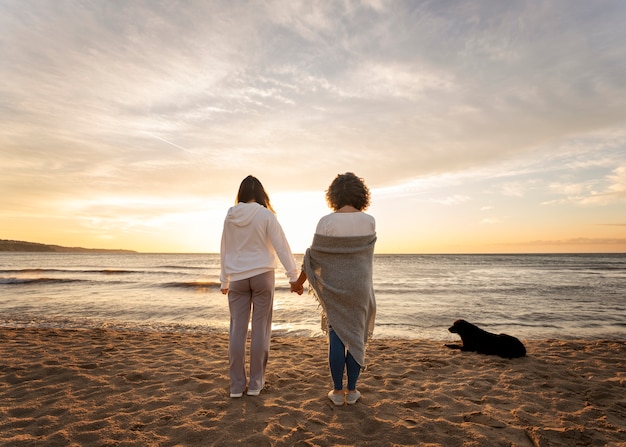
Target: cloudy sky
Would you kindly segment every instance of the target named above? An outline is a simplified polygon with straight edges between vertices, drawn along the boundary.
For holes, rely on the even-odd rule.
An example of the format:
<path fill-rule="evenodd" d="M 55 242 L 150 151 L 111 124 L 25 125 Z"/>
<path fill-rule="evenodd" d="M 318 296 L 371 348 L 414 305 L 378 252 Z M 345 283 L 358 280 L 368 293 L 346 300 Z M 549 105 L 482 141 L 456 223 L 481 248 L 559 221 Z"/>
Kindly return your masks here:
<path fill-rule="evenodd" d="M 73 246 L 131 249 L 150 252 L 218 252 L 223 219 L 243 177 L 252 173 L 264 183 L 295 253 L 308 247 L 318 218 L 328 213 L 323 193 L 336 174 L 351 171 L 364 178 L 372 191 L 371 213 L 378 223 L 377 253 L 524 252 L 626 252 L 626 3 L 621 0 L 503 1 L 312 1 L 0 0 L 0 238 Z"/>

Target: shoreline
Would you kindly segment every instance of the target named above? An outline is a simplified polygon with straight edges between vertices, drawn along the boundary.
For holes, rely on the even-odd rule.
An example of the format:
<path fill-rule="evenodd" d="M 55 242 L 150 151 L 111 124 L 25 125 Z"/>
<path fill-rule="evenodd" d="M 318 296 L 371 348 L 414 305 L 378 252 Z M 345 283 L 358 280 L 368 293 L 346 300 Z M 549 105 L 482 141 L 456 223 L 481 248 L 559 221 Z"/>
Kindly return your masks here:
<path fill-rule="evenodd" d="M 214 334 L 228 334 L 228 321 L 218 326 L 204 323 L 144 321 L 123 321 L 96 319 L 45 317 L 23 314 L 5 314 L 0 317 L 0 330 L 5 329 L 81 330 L 105 330 L 132 333 L 136 332 L 209 335 Z M 550 333 L 524 334 L 520 332 L 509 332 L 524 342 L 529 341 L 557 340 L 568 341 L 584 340 L 589 341 L 614 340 L 626 342 L 626 334 L 623 330 L 610 332 L 593 330 L 586 334 L 580 335 L 586 328 L 582 328 L 574 335 L 561 333 L 559 338 Z M 446 343 L 460 343 L 460 337 L 456 334 L 451 334 L 447 329 L 448 325 L 442 325 L 436 332 L 431 328 L 425 330 L 421 328 L 415 329 L 416 336 L 411 336 L 404 334 L 393 335 L 385 331 L 381 331 L 381 327 L 377 325 L 371 340 L 389 340 L 428 341 Z M 311 328 L 296 329 L 283 327 L 282 323 L 278 323 L 276 328 L 272 328 L 272 337 L 311 338 L 322 338 L 326 337 L 317 323 Z M 493 328 L 480 325 L 481 328 L 493 331 Z"/>
<path fill-rule="evenodd" d="M 325 337 L 273 336 L 266 378 L 267 385 L 259 397 L 228 398 L 227 333 L 158 332 L 100 329 L 0 328 L 0 445 L 27 446 L 41 445 L 164 446 L 188 445 L 323 446 L 345 445 L 388 446 L 418 445 L 443 447 L 491 445 L 514 446 L 626 446 L 626 401 L 622 398 L 626 390 L 626 341 L 616 339 L 590 340 L 525 340 L 528 356 L 512 360 L 446 349 L 443 341 L 411 339 L 371 339 L 367 353 L 368 367 L 361 375 L 358 387 L 364 397 L 354 406 L 335 407 L 325 395 L 332 386 L 327 365 L 327 347 Z"/>

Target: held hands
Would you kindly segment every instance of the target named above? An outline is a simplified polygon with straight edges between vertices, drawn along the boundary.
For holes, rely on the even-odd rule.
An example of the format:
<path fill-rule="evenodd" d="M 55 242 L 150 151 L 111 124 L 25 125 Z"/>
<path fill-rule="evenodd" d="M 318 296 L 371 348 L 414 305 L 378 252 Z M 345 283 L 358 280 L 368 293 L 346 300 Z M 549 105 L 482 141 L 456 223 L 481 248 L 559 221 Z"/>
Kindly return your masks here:
<path fill-rule="evenodd" d="M 303 284 L 302 284 L 297 281 L 295 282 L 290 282 L 291 290 L 292 293 L 295 292 L 299 295 L 303 295 L 302 294 L 304 290 Z"/>
<path fill-rule="evenodd" d="M 302 294 L 304 290 L 303 284 L 307 279 L 306 275 L 304 271 L 302 271 L 300 275 L 297 280 L 297 281 L 294 282 L 290 282 L 291 290 L 292 293 L 295 292 L 299 295 L 303 295 Z"/>

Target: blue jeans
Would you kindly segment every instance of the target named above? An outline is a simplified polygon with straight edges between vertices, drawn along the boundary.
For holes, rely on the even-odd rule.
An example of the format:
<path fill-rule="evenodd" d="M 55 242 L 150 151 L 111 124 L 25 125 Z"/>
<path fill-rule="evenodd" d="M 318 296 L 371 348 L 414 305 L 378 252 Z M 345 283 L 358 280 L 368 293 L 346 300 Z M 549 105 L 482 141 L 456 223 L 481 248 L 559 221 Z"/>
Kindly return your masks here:
<path fill-rule="evenodd" d="M 347 369 L 348 385 L 348 391 L 356 390 L 356 384 L 361 371 L 361 367 L 349 352 L 347 352 L 343 343 L 334 331 L 330 328 L 329 333 L 329 362 L 331 374 L 335 390 L 343 390 L 343 380 L 344 370 Z"/>

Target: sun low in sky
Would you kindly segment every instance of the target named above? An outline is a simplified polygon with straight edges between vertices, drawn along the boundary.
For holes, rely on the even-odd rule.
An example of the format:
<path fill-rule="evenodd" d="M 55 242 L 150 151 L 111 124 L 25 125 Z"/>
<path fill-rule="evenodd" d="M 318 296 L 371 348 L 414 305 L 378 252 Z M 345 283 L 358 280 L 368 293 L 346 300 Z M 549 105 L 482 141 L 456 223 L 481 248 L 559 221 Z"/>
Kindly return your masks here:
<path fill-rule="evenodd" d="M 294 252 L 302 252 L 309 246 L 318 219 L 328 212 L 323 193 L 337 174 L 351 171 L 365 179 L 373 194 L 369 211 L 377 220 L 377 253 L 626 252 L 626 3 L 620 0 L 500 1 L 266 1 L 156 1 L 0 0 L 0 238 L 70 246 L 131 249 L 144 252 L 218 252 L 225 211 L 233 204 L 240 181 L 249 174 L 257 176 L 267 189 Z"/>

